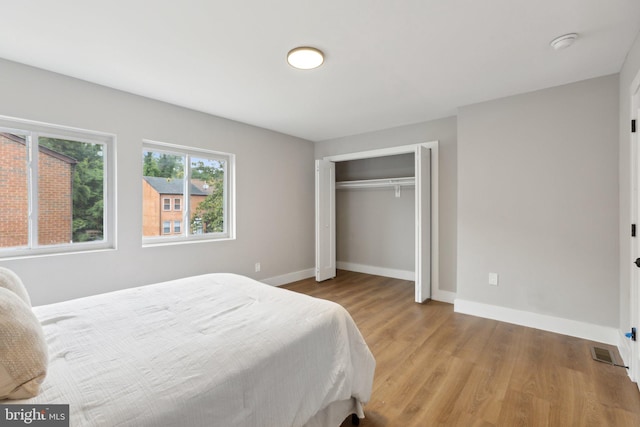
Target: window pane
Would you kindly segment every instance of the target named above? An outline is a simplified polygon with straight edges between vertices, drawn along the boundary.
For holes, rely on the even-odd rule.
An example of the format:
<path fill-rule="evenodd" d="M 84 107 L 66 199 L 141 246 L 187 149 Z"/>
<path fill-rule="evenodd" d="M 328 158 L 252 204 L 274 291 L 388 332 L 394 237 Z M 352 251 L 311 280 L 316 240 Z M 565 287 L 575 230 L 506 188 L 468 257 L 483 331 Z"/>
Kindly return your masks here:
<path fill-rule="evenodd" d="M 143 175 L 143 237 L 159 236 L 163 234 L 171 234 L 171 224 L 175 221 L 182 221 L 182 212 L 171 210 L 172 199 L 177 203 L 182 203 L 184 188 L 184 173 L 185 157 L 181 155 L 145 150 L 142 157 Z"/>
<path fill-rule="evenodd" d="M 23 247 L 28 245 L 28 216 L 29 206 L 28 197 L 27 152 L 25 136 L 6 133 L 0 133 L 0 199 L 2 203 L 0 210 L 0 248 Z"/>
<path fill-rule="evenodd" d="M 44 137 L 39 137 L 38 170 L 38 245 L 46 245 L 104 240 L 104 146 L 99 144 Z"/>
<path fill-rule="evenodd" d="M 191 230 L 192 234 L 220 233 L 225 231 L 224 216 L 225 198 L 224 200 L 225 163 L 223 160 L 191 157 L 191 179 L 190 194 Z"/>
<path fill-rule="evenodd" d="M 174 221 L 174 233 L 179 234 L 181 231 L 181 221 Z"/>

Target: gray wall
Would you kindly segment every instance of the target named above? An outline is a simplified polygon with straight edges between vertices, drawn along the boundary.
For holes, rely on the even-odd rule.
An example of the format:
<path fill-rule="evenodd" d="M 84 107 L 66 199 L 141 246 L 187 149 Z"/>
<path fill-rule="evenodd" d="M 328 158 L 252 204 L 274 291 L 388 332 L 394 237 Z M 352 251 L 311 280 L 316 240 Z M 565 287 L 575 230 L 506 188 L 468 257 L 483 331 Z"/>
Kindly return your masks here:
<path fill-rule="evenodd" d="M 448 118 L 357 135 L 319 142 L 315 143 L 315 157 L 319 159 L 326 156 L 372 150 L 439 140 L 439 178 L 440 188 L 439 207 L 440 259 L 439 265 L 440 277 L 439 289 L 456 293 L 456 206 L 457 198 L 456 194 L 457 182 L 456 159 L 457 122 L 455 117 Z M 380 204 L 380 209 L 395 209 L 397 205 Z M 389 251 L 404 251 L 404 242 L 401 247 L 389 247 Z M 376 244 L 372 237 L 371 241 L 362 243 L 372 245 Z M 391 212 L 379 213 L 389 218 Z M 355 262 L 349 259 L 344 261 Z"/>
<path fill-rule="evenodd" d="M 0 260 L 0 265 L 14 269 L 23 279 L 36 305 L 196 274 L 211 272 L 236 272 L 260 279 L 273 277 L 312 268 L 314 264 L 314 207 L 313 144 L 307 141 L 118 91 L 0 59 L 0 114 L 62 125 L 117 134 L 117 232 L 118 250 L 9 260 Z M 143 138 L 227 152 L 236 153 L 237 215 L 237 239 L 233 241 L 198 243 L 141 248 L 141 146 Z M 254 263 L 261 261 L 261 273 L 254 273 Z"/>
<path fill-rule="evenodd" d="M 618 75 L 613 75 L 460 108 L 458 118 L 458 298 L 606 326 L 618 326 L 619 289 L 618 192 Z M 489 271 L 500 274 L 499 287 L 488 286 Z"/>
<path fill-rule="evenodd" d="M 394 178 L 411 177 L 415 176 L 415 155 L 412 153 L 354 160 L 348 161 L 336 162 L 335 167 L 336 167 L 335 174 L 336 181 L 345 181 L 362 180 L 386 178 Z"/>
<path fill-rule="evenodd" d="M 631 113 L 630 109 L 631 99 L 631 85 L 635 77 L 640 71 L 640 33 L 630 50 L 620 73 L 619 96 L 620 119 L 619 128 L 620 141 L 619 150 L 620 219 L 620 329 L 624 332 L 629 331 L 632 326 L 630 316 L 630 272 L 633 256 L 630 249 L 631 245 L 629 230 L 631 222 L 630 188 L 631 178 L 630 127 Z"/>
<path fill-rule="evenodd" d="M 413 273 L 415 268 L 415 188 L 402 188 L 401 197 L 396 198 L 394 188 L 382 188 L 380 189 L 346 189 L 336 191 L 336 257 L 338 262 L 346 262 Z"/>

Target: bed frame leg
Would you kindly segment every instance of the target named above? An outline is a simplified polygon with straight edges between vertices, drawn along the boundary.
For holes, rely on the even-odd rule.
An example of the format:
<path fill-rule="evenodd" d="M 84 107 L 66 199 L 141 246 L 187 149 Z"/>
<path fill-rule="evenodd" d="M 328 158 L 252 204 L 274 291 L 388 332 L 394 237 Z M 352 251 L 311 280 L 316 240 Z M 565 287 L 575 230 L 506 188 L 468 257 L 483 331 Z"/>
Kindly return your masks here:
<path fill-rule="evenodd" d="M 356 414 L 352 414 L 351 419 L 351 421 L 352 425 L 357 426 L 360 424 L 360 420 L 358 416 Z"/>

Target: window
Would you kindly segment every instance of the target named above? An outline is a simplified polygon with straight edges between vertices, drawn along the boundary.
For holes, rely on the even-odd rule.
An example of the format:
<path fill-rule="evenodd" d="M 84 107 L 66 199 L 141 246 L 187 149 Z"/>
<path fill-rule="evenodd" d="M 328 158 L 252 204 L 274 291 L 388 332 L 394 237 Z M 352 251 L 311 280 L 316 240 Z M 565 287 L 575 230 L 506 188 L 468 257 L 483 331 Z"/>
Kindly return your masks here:
<path fill-rule="evenodd" d="M 169 221 L 164 221 L 163 224 L 163 234 L 170 234 L 171 232 L 171 222 Z"/>
<path fill-rule="evenodd" d="M 0 117 L 0 178 L 3 206 L 0 210 L 0 257 L 17 256 L 42 253 L 54 253 L 101 248 L 113 248 L 114 222 L 114 206 L 108 200 L 115 200 L 113 180 L 115 138 L 111 135 L 60 127 L 16 119 Z"/>
<path fill-rule="evenodd" d="M 143 218 L 143 242 L 150 244 L 178 240 L 228 239 L 234 238 L 233 179 L 234 156 L 230 154 L 161 143 L 145 141 L 142 154 Z M 166 231 L 167 220 L 173 227 L 173 233 Z"/>

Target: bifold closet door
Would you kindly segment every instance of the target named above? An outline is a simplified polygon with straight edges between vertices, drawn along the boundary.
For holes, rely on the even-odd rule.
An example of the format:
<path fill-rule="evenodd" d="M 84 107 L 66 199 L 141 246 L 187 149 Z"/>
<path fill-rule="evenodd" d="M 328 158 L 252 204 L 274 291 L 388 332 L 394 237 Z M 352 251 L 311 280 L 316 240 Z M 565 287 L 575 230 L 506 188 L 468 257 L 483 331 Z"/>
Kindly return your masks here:
<path fill-rule="evenodd" d="M 336 228 L 335 223 L 336 217 L 335 194 L 335 163 L 327 160 L 316 160 L 315 169 L 315 205 L 316 265 L 316 279 L 318 282 L 336 277 Z"/>
<path fill-rule="evenodd" d="M 415 157 L 416 207 L 415 215 L 416 221 L 416 255 L 415 268 L 416 272 L 415 283 L 415 301 L 421 303 L 431 298 L 431 149 L 419 145 L 416 149 Z"/>

